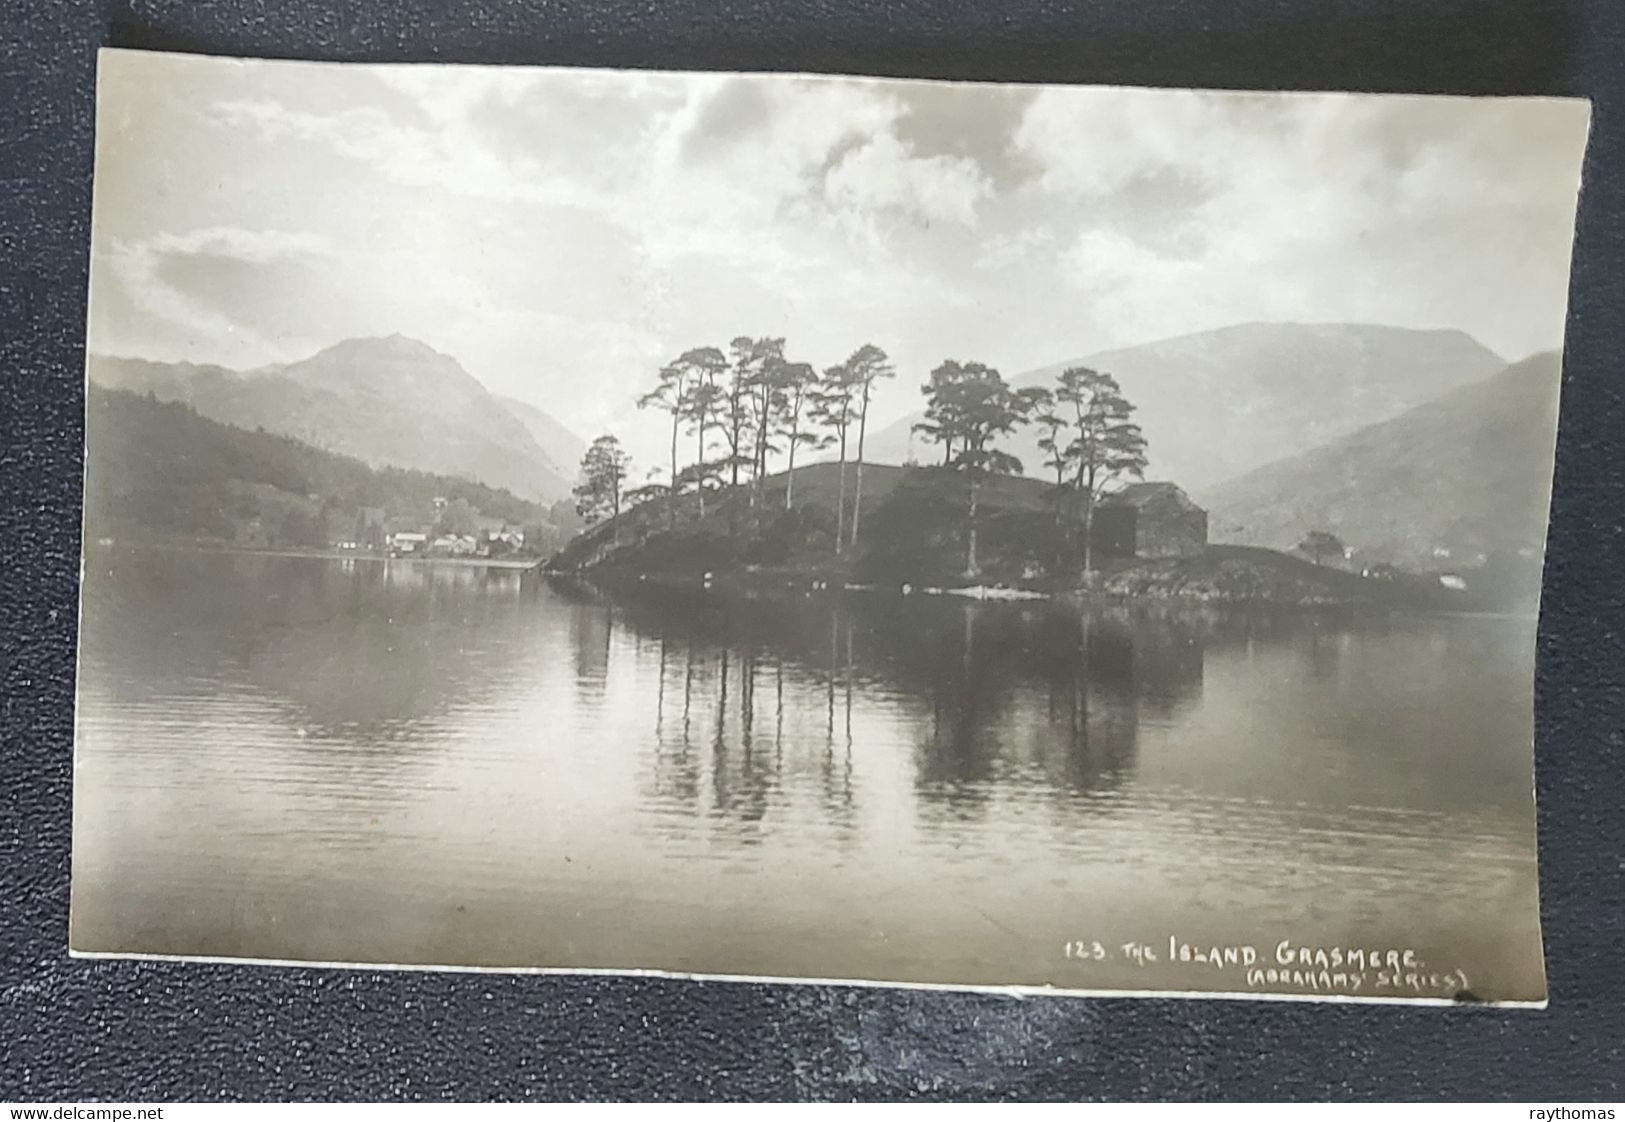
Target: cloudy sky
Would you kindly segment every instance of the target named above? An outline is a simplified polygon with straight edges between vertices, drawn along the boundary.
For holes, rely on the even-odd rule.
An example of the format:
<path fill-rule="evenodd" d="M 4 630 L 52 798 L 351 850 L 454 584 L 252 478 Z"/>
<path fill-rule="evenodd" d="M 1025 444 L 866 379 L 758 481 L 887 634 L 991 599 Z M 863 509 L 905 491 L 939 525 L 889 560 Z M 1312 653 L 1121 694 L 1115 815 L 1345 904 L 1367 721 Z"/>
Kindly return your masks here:
<path fill-rule="evenodd" d="M 109 353 L 247 367 L 302 357 L 345 337 L 407 333 L 455 356 L 491 389 L 541 404 L 585 437 L 609 427 L 648 439 L 626 409 L 665 358 L 742 334 L 787 336 L 789 355 L 824 367 L 869 341 L 891 352 L 902 375 L 875 408 L 879 424 L 911 409 L 927 371 L 945 357 L 982 360 L 1010 373 L 1118 346 L 1251 320 L 1350 321 L 1464 329 L 1509 359 L 1560 344 L 1574 202 L 1586 117 L 1582 103 L 1216 93 L 542 69 L 245 62 L 103 52 L 89 345 Z"/>

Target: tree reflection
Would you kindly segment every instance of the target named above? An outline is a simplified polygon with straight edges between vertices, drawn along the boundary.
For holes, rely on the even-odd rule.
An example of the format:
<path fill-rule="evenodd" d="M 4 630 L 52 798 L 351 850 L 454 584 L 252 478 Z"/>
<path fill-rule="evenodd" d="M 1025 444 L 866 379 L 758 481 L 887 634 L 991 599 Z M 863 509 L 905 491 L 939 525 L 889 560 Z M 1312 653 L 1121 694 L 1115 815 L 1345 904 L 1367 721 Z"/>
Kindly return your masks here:
<path fill-rule="evenodd" d="M 773 757 L 759 752 L 755 739 L 755 704 L 757 657 L 748 647 L 737 658 L 737 714 L 730 714 L 728 702 L 730 653 L 726 648 L 721 651 L 720 677 L 712 747 L 712 783 L 714 812 L 723 817 L 746 823 L 758 823 L 765 817 L 777 779 Z"/>
<path fill-rule="evenodd" d="M 625 625 L 647 634 L 681 634 L 684 643 L 682 748 L 657 764 L 655 790 L 688 813 L 765 827 L 774 821 L 776 802 L 797 798 L 804 780 L 815 777 L 823 815 L 850 822 L 858 801 L 855 758 L 866 751 L 859 720 L 914 729 L 913 787 L 920 806 L 956 817 L 979 817 L 1004 796 L 1069 798 L 1112 790 L 1133 778 L 1141 720 L 1164 717 L 1200 696 L 1209 623 L 1175 614 L 1123 609 L 1089 611 L 1063 605 L 966 602 L 942 597 L 795 595 L 750 597 L 641 586 L 614 590 Z M 773 693 L 772 751 L 761 750 L 758 681 L 769 666 Z M 654 698 L 657 741 L 664 726 L 665 670 Z M 710 750 L 702 766 L 688 755 L 694 736 L 703 736 Z"/>
<path fill-rule="evenodd" d="M 615 609 L 613 603 L 588 601 L 571 605 L 569 632 L 578 695 L 586 699 L 601 700 L 607 682 L 610 654 L 615 625 Z"/>

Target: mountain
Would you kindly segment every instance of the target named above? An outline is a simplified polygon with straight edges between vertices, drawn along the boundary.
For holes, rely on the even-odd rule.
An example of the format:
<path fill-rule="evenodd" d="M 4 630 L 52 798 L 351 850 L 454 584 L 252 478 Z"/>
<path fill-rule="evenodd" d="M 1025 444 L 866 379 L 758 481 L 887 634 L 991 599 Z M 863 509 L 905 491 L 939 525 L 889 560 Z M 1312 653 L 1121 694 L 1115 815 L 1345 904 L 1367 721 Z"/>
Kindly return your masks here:
<path fill-rule="evenodd" d="M 1195 496 L 1210 510 L 1210 535 L 1214 540 L 1291 549 L 1311 530 L 1327 530 L 1370 559 L 1437 566 L 1448 549 L 1448 564 L 1474 563 L 1478 554 L 1505 552 L 1538 559 L 1544 541 L 1553 464 L 1560 372 L 1559 355 L 1545 352 L 1513 365 L 1488 379 L 1452 390 L 1436 399 L 1315 449 L 1262 467 Z"/>
<path fill-rule="evenodd" d="M 552 501 L 569 494 L 571 477 L 539 443 L 528 425 L 451 358 L 418 341 L 398 336 L 346 340 L 297 362 L 240 372 L 217 367 L 91 355 L 89 378 L 105 387 L 152 394 L 160 400 L 182 402 L 207 418 L 249 430 L 260 428 L 368 462 L 466 478 L 532 499 Z"/>
<path fill-rule="evenodd" d="M 1177 337 L 1061 362 L 1012 378 L 1014 386 L 1049 385 L 1067 366 L 1082 365 L 1114 374 L 1138 410 L 1136 416 L 1148 440 L 1151 465 L 1146 478 L 1171 479 L 1192 493 L 1271 462 L 1310 449 L 1429 400 L 1454 387 L 1483 379 L 1506 363 L 1462 331 L 1414 330 L 1372 325 L 1256 323 Z M 920 412 L 872 435 L 865 455 L 880 462 L 905 462 L 911 448 L 910 427 L 924 416 Z M 1029 475 L 1044 475 L 1036 431 L 1030 428 L 999 444 L 1019 457 Z M 915 436 L 911 451 L 921 462 L 929 462 L 937 450 Z"/>
<path fill-rule="evenodd" d="M 586 442 L 576 435 L 545 411 L 523 400 L 498 395 L 497 400 L 524 425 L 546 457 L 550 467 L 566 480 L 574 479 L 587 446 Z"/>

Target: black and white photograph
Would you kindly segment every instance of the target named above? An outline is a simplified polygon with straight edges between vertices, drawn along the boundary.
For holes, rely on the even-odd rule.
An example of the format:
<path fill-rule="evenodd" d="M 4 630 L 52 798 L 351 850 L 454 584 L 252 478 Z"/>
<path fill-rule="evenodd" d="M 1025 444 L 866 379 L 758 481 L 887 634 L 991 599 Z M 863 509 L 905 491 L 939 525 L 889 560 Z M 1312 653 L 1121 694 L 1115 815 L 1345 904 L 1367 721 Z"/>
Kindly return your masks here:
<path fill-rule="evenodd" d="M 104 49 L 99 55 L 87 350 L 83 555 L 74 741 L 70 947 L 75 955 L 822 981 L 1003 990 L 1541 1006 L 1546 999 L 1536 836 L 1534 674 L 1572 242 L 1590 112 L 1586 100 L 1000 84 L 786 74 L 271 61 Z"/>

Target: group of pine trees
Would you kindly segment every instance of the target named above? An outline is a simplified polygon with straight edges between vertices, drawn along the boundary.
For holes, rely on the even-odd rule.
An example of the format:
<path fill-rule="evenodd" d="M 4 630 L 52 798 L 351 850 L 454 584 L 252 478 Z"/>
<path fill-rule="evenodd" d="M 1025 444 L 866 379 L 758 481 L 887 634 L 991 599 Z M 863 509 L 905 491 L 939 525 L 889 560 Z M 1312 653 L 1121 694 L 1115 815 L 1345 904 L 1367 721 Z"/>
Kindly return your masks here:
<path fill-rule="evenodd" d="M 857 543 L 862 518 L 864 447 L 871 402 L 878 384 L 896 373 L 884 350 L 867 343 L 824 372 L 786 357 L 784 338 L 740 336 L 724 351 L 712 346 L 689 349 L 661 368 L 655 386 L 639 399 L 640 408 L 659 409 L 669 416 L 669 457 L 664 479 L 628 491 L 629 460 L 614 435 L 599 436 L 583 459 L 577 507 L 588 522 L 617 516 L 625 504 L 665 497 L 667 526 L 676 526 L 678 495 L 694 492 L 702 519 L 709 492 L 746 487 L 753 511 L 765 506 L 764 485 L 774 459 L 781 456 L 786 473 L 782 505 L 794 508 L 797 458 L 833 448 L 840 466 L 835 541 L 837 554 Z M 1073 546 L 1080 535 L 1085 572 L 1092 569 L 1090 542 L 1094 508 L 1113 487 L 1144 474 L 1147 442 L 1132 417 L 1134 409 L 1111 374 L 1080 367 L 1064 369 L 1052 386 L 1012 388 L 994 367 L 949 359 L 933 370 L 921 390 L 926 400 L 926 419 L 913 428 L 942 449 L 942 464 L 967 476 L 966 573 L 977 573 L 977 509 L 981 484 L 988 474 L 1021 474 L 1024 465 L 995 443 L 1029 424 L 1038 426 L 1045 467 L 1053 473 L 1055 516 Z M 855 467 L 848 518 L 847 464 Z"/>
<path fill-rule="evenodd" d="M 740 336 L 730 343 L 727 354 L 713 345 L 687 350 L 659 370 L 656 385 L 639 399 L 639 408 L 658 409 L 670 417 L 669 461 L 663 479 L 627 491 L 629 463 L 615 436 L 599 436 L 583 459 L 581 482 L 576 489 L 579 511 L 591 521 L 618 514 L 623 504 L 695 492 L 702 519 L 710 491 L 747 487 L 752 509 L 765 507 L 764 485 L 775 459 L 782 456 L 787 474 L 782 507 L 793 509 L 797 458 L 834 447 L 841 465 L 841 494 L 837 506 L 836 551 L 856 541 L 862 514 L 862 461 L 870 406 L 877 383 L 896 374 L 884 350 L 867 343 L 844 360 L 819 373 L 812 365 L 787 358 L 784 338 Z M 856 465 L 848 522 L 846 463 Z M 668 526 L 675 526 L 677 503 L 667 503 Z"/>
<path fill-rule="evenodd" d="M 943 465 L 963 471 L 968 478 L 966 575 L 977 574 L 977 507 L 981 480 L 988 474 L 1022 474 L 1023 464 L 1014 456 L 993 446 L 995 441 L 1030 423 L 1040 426 L 1038 445 L 1046 454 L 1044 465 L 1053 472 L 1056 523 L 1065 529 L 1069 552 L 1080 536 L 1084 572 L 1092 572 L 1093 509 L 1111 489 L 1130 478 L 1142 478 L 1147 464 L 1146 441 L 1138 424 L 1131 419 L 1134 409 L 1112 375 L 1080 366 L 1062 370 L 1053 386 L 1010 387 L 999 371 L 980 363 L 948 360 L 934 369 L 922 390 L 927 400 L 926 418 L 913 429 L 943 449 Z"/>

